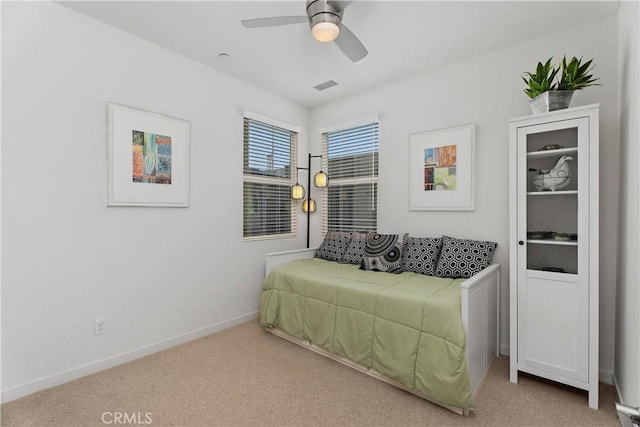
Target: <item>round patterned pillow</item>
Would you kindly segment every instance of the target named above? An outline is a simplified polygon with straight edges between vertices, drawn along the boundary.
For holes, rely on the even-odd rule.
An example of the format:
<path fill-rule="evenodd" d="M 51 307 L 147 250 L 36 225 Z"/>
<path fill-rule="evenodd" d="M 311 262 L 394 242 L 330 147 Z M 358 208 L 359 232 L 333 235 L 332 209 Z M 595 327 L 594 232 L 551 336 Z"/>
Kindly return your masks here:
<path fill-rule="evenodd" d="M 396 234 L 380 234 L 373 232 L 367 233 L 365 249 L 362 259 L 361 265 L 361 269 L 366 270 L 399 273 L 403 271 L 400 266 L 402 258 L 402 253 L 408 236 L 408 232 L 402 235 Z"/>

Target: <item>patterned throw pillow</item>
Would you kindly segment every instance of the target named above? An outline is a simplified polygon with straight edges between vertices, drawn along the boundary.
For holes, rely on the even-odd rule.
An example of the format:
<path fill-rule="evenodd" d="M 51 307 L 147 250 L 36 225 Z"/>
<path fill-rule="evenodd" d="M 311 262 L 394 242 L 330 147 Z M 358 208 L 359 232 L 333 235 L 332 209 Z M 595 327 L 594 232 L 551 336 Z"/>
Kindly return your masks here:
<path fill-rule="evenodd" d="M 348 247 L 342 260 L 343 263 L 356 264 L 361 264 L 363 254 L 365 249 L 366 243 L 366 233 L 354 232 L 351 240 Z"/>
<path fill-rule="evenodd" d="M 402 257 L 402 253 L 408 236 L 408 232 L 402 235 L 394 234 L 380 234 L 373 232 L 369 232 L 366 238 L 366 244 L 360 268 L 364 270 L 380 271 L 384 272 L 397 273 L 403 272 L 400 267 Z"/>
<path fill-rule="evenodd" d="M 443 241 L 442 250 L 437 264 L 436 273 L 436 277 L 457 278 L 469 278 L 489 266 L 497 246 L 496 242 L 459 239 L 443 236 Z"/>
<path fill-rule="evenodd" d="M 333 231 L 327 233 L 322 243 L 315 252 L 315 257 L 331 261 L 341 262 L 349 244 L 352 236 L 352 232 L 337 232 Z"/>
<path fill-rule="evenodd" d="M 442 238 L 426 238 L 408 237 L 408 239 L 402 255 L 401 269 L 404 271 L 419 273 L 429 276 L 435 276 L 436 267 L 442 244 Z"/>

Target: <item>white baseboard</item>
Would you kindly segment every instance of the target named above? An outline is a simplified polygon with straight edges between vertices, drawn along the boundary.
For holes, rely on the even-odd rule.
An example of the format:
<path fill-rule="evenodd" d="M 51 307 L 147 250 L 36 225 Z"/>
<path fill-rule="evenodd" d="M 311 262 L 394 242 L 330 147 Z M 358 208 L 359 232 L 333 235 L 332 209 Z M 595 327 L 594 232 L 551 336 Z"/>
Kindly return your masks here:
<path fill-rule="evenodd" d="M 256 319 L 258 312 L 255 311 L 205 327 L 123 353 L 83 365 L 61 372 L 16 386 L 1 391 L 1 403 L 8 402 L 44 389 L 50 388 L 127 362 L 140 358 L 213 333 Z"/>
<path fill-rule="evenodd" d="M 616 392 L 617 400 L 618 398 L 617 402 L 624 404 L 626 404 L 626 402 L 624 399 L 624 395 L 623 397 L 620 389 L 619 384 L 619 383 L 615 374 L 613 376 L 613 384 L 615 388 Z"/>
<path fill-rule="evenodd" d="M 599 371 L 599 381 L 606 384 L 610 385 L 614 385 L 613 378 L 613 372 L 604 371 L 600 370 L 602 371 Z"/>
<path fill-rule="evenodd" d="M 510 356 L 510 347 L 507 345 L 501 344 L 499 347 L 500 355 L 509 356 Z"/>
<path fill-rule="evenodd" d="M 599 381 L 604 383 L 610 385 L 614 384 L 614 377 L 613 372 L 605 371 L 600 370 L 602 371 L 599 371 Z M 502 355 L 509 356 L 510 354 L 510 347 L 507 345 L 501 344 L 499 348 L 500 350 L 500 354 Z"/>

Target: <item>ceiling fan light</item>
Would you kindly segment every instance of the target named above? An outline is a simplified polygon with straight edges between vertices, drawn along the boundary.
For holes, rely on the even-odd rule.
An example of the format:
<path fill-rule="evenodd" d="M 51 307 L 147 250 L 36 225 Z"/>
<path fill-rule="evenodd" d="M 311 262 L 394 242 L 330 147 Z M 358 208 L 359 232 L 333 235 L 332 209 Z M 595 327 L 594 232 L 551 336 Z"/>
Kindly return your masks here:
<path fill-rule="evenodd" d="M 327 22 L 325 21 L 316 23 L 312 28 L 312 34 L 314 38 L 318 41 L 323 42 L 330 42 L 335 40 L 338 36 L 340 32 L 340 29 L 338 25 L 332 22 Z"/>

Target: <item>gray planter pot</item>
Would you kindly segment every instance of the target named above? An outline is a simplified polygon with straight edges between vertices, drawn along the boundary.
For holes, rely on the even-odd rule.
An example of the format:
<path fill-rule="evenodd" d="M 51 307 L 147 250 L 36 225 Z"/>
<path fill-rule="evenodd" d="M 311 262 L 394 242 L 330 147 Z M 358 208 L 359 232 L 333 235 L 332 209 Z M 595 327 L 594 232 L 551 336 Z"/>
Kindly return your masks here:
<path fill-rule="evenodd" d="M 534 115 L 567 108 L 569 107 L 574 91 L 570 90 L 553 90 L 545 92 L 538 96 L 530 100 L 530 107 Z"/>

